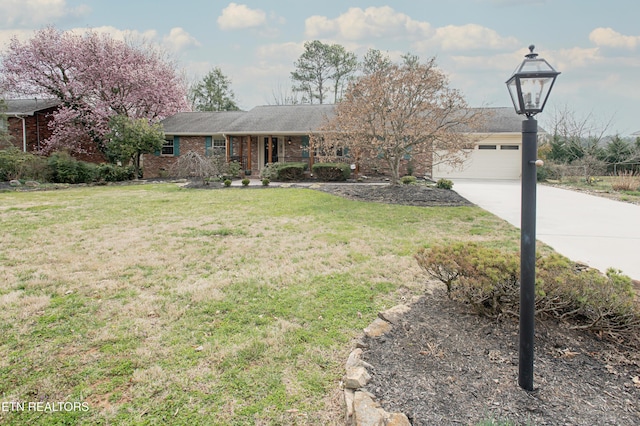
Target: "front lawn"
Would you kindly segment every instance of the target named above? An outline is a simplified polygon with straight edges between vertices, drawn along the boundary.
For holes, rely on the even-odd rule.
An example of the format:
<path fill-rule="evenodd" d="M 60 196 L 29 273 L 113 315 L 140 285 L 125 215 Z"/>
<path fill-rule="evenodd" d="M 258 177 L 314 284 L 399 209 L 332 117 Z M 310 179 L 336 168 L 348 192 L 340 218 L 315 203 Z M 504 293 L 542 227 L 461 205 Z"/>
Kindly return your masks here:
<path fill-rule="evenodd" d="M 0 366 L 0 423 L 9 425 L 90 424 L 136 425 L 141 424 L 205 425 L 218 424 L 334 424 L 341 421 L 340 383 L 344 362 L 361 330 L 382 310 L 422 292 L 425 279 L 413 257 L 419 248 L 444 240 L 469 239 L 518 250 L 519 233 L 507 223 L 476 207 L 424 208 L 351 201 L 313 190 L 285 188 L 196 190 L 165 184 L 82 188 L 53 191 L 0 193 Z"/>

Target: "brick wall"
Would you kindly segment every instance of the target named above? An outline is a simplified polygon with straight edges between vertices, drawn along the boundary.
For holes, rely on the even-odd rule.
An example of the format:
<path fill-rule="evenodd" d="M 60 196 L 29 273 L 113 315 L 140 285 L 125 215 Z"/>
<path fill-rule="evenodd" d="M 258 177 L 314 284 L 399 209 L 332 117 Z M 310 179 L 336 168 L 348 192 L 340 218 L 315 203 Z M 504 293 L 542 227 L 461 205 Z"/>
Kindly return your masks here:
<path fill-rule="evenodd" d="M 55 111 L 55 107 L 36 112 L 33 116 L 24 117 L 24 125 L 26 132 L 26 144 L 28 152 L 38 152 L 43 146 L 43 142 L 52 136 L 52 132 L 48 126 L 51 119 L 51 113 Z M 87 140 L 80 144 L 84 152 L 74 154 L 73 157 L 79 160 L 96 163 L 101 163 L 107 160 L 92 141 Z M 23 150 L 24 146 L 23 133 L 23 122 L 21 118 L 13 117 L 9 116 L 7 120 L 8 128 L 9 132 L 12 137 L 11 142 L 16 148 Z"/>
<path fill-rule="evenodd" d="M 51 136 L 51 130 L 47 127 L 51 119 L 50 115 L 56 108 L 51 108 L 36 112 L 34 116 L 30 116 L 24 117 L 27 143 L 27 151 L 32 152 L 39 150 L 41 143 Z M 8 131 L 12 137 L 11 143 L 22 151 L 23 148 L 23 122 L 20 118 L 8 116 Z"/>
<path fill-rule="evenodd" d="M 177 156 L 148 154 L 144 154 L 143 159 L 143 178 L 171 177 L 171 170 L 178 158 Z M 194 151 L 204 156 L 205 154 L 205 136 L 198 136 L 196 137 L 180 137 L 179 141 L 179 150 L 180 154 L 184 154 L 190 151 Z"/>

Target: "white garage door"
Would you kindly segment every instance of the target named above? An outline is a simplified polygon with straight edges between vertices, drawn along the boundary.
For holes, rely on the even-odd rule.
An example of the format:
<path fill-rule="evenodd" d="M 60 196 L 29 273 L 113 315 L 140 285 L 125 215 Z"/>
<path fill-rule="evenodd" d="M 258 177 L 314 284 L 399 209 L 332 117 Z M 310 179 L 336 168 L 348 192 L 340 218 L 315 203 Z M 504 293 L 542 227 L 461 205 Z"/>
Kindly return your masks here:
<path fill-rule="evenodd" d="M 434 178 L 459 178 L 482 179 L 519 179 L 521 175 L 521 156 L 520 145 L 514 144 L 498 144 L 489 143 L 477 145 L 474 150 L 469 152 L 469 155 L 465 159 L 464 164 L 455 168 L 447 165 L 438 165 L 434 167 Z"/>

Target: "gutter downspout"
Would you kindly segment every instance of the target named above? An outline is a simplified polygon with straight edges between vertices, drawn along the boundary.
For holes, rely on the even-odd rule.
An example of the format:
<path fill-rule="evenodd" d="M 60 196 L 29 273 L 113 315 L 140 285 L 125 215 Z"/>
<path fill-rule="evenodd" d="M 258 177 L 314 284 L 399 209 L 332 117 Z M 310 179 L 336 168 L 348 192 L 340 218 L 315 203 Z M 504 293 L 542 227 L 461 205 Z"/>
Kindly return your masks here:
<path fill-rule="evenodd" d="M 23 144 L 23 152 L 27 153 L 27 145 L 26 126 L 26 120 L 24 117 L 17 114 L 12 114 L 12 116 L 21 120 L 22 120 L 22 124 Z"/>

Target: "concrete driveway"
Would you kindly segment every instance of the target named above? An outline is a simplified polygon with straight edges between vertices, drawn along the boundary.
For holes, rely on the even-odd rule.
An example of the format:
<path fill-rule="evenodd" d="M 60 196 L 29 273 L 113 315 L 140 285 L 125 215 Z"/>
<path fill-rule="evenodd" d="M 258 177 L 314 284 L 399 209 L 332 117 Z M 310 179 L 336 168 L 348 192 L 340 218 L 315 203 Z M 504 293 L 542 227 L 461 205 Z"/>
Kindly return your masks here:
<path fill-rule="evenodd" d="M 608 267 L 614 267 L 636 280 L 640 280 L 640 206 L 611 200 L 582 193 L 538 184 L 537 191 L 537 239 L 552 247 L 558 252 L 575 261 L 583 262 L 604 272 Z M 454 179 L 454 190 L 473 203 L 520 228 L 520 181 L 487 181 Z"/>

